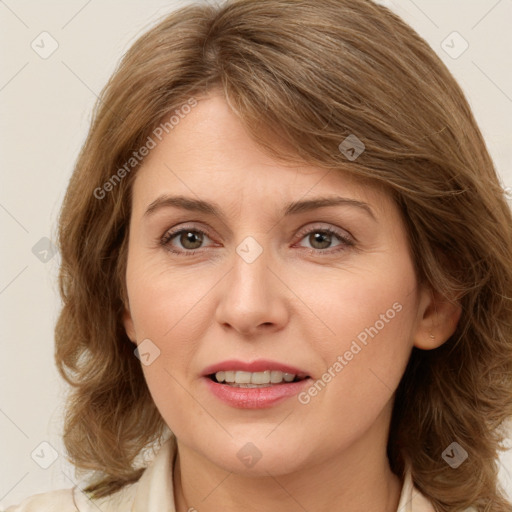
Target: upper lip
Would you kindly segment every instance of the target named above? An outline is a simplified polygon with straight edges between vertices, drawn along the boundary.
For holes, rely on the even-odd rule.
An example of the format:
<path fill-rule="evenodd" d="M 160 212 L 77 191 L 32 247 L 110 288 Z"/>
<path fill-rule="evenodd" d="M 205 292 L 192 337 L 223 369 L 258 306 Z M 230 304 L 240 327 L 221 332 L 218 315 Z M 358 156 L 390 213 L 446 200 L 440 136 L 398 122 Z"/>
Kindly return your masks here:
<path fill-rule="evenodd" d="M 297 377 L 304 378 L 310 376 L 307 372 L 298 368 L 282 363 L 275 361 L 261 359 L 250 362 L 246 362 L 238 360 L 228 360 L 213 364 L 205 368 L 202 373 L 203 376 L 207 376 L 220 371 L 234 371 L 261 372 L 266 370 L 275 371 L 297 375 Z"/>

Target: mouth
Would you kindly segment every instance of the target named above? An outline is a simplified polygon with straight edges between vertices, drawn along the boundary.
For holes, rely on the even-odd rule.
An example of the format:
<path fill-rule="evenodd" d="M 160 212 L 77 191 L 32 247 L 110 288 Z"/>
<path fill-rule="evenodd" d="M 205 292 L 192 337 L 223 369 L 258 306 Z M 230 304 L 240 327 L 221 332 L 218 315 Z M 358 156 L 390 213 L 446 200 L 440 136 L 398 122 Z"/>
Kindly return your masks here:
<path fill-rule="evenodd" d="M 211 394 L 217 399 L 234 408 L 243 409 L 262 409 L 276 406 L 286 399 L 295 396 L 311 382 L 311 377 L 310 373 L 296 367 L 276 361 L 261 359 L 250 362 L 232 359 L 208 366 L 202 373 L 203 381 Z"/>
<path fill-rule="evenodd" d="M 310 378 L 309 375 L 290 373 L 277 370 L 268 370 L 253 372 L 238 370 L 222 370 L 205 376 L 213 382 L 236 388 L 261 388 L 277 386 L 298 382 Z"/>

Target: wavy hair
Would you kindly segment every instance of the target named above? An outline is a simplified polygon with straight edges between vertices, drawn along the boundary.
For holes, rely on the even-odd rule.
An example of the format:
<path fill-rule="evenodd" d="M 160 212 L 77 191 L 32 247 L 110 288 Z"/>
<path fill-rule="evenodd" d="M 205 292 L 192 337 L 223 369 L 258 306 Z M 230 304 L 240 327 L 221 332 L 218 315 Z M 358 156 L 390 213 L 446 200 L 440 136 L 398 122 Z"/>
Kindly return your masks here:
<path fill-rule="evenodd" d="M 464 95 L 452 75 L 428 44 L 395 13 L 368 0 L 230 0 L 220 5 L 192 4 L 171 13 L 138 39 L 128 51 L 100 95 L 88 135 L 77 160 L 60 213 L 58 241 L 62 258 L 59 281 L 63 305 L 56 327 L 56 364 L 71 390 L 67 398 L 63 437 L 69 459 L 79 472 L 92 473 L 87 490 L 102 498 L 139 479 L 145 468 L 135 465 L 138 455 L 165 437 L 166 426 L 152 400 L 139 363 L 121 322 L 127 299 L 125 278 L 132 182 L 143 160 L 130 161 L 164 119 L 193 99 L 218 88 L 257 142 L 276 158 L 313 164 L 335 172 L 340 169 L 386 188 L 399 206 L 405 222 L 418 280 L 461 305 L 462 313 L 456 332 L 438 349 L 426 351 L 415 348 L 396 393 L 388 444 L 388 456 L 392 470 L 401 477 L 409 463 L 414 485 L 442 512 L 474 506 L 477 511 L 512 512 L 498 481 L 498 456 L 506 437 L 506 421 L 512 417 L 512 215 L 480 130 Z M 442 452 L 454 441 L 468 451 L 468 458 L 455 471 L 442 459 Z M 349 162 L 338 146 L 351 133 L 364 142 L 365 150 L 357 159 Z"/>

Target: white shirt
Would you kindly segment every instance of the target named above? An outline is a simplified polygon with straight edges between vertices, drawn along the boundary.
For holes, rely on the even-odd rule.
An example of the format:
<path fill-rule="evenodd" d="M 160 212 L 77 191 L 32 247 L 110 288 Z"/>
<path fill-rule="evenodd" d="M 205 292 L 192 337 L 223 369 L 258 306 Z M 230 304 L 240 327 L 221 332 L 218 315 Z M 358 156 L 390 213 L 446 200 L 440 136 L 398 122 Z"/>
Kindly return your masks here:
<path fill-rule="evenodd" d="M 6 512 L 99 512 L 164 512 L 176 512 L 173 491 L 172 462 L 176 452 L 176 438 L 172 435 L 162 446 L 151 463 L 138 481 L 125 487 L 110 496 L 92 501 L 81 491 L 77 488 L 52 491 L 31 496 L 26 499 L 18 505 L 9 507 Z M 414 487 L 409 469 L 405 475 L 397 512 L 436 512 L 429 500 Z M 467 509 L 470 512 L 474 509 Z"/>

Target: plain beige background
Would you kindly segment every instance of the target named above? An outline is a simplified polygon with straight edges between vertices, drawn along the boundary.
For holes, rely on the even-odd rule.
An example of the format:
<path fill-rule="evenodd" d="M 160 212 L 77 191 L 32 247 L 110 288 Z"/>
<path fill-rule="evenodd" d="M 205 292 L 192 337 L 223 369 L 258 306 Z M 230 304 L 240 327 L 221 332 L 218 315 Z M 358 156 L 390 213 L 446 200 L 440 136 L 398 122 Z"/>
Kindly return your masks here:
<path fill-rule="evenodd" d="M 1 177 L 0 200 L 1 254 L 0 277 L 0 307 L 2 323 L 2 357 L 0 363 L 0 429 L 2 436 L 0 451 L 0 509 L 34 493 L 75 485 L 73 470 L 65 460 L 60 434 L 64 385 L 57 373 L 53 360 L 53 329 L 59 308 L 56 281 L 60 255 L 52 253 L 56 218 L 75 159 L 86 134 L 95 100 L 122 55 L 137 37 L 164 15 L 188 1 L 151 1 L 77 0 L 43 2 L 16 0 L 0 0 L 0 161 Z M 396 11 L 425 38 L 447 65 L 463 88 L 482 130 L 505 187 L 512 187 L 512 70 L 511 0 L 396 0 L 380 2 Z M 512 499 L 512 450 L 501 458 L 500 477 Z"/>

